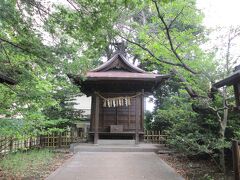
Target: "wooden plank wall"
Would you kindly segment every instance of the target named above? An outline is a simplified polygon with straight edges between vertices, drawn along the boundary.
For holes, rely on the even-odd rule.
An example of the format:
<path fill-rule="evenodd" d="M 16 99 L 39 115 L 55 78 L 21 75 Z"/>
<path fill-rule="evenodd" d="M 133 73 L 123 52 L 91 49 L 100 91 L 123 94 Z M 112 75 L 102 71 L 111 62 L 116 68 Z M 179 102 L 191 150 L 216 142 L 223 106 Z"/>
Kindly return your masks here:
<path fill-rule="evenodd" d="M 143 132 L 143 122 L 141 122 L 141 96 L 137 96 L 136 98 L 132 98 L 131 100 L 131 104 L 130 106 L 112 107 L 103 107 L 103 101 L 104 100 L 100 99 L 99 116 L 99 131 L 102 132 L 109 132 L 109 129 L 110 125 L 123 125 L 124 132 L 125 131 L 134 131 L 136 128 L 136 120 L 140 123 L 140 128 Z M 128 96 L 132 96 L 136 94 L 131 93 L 122 93 L 118 94 L 114 93 L 105 93 L 101 95 L 105 96 L 103 97 L 107 97 Z M 94 116 L 93 114 L 92 123 L 94 127 Z"/>

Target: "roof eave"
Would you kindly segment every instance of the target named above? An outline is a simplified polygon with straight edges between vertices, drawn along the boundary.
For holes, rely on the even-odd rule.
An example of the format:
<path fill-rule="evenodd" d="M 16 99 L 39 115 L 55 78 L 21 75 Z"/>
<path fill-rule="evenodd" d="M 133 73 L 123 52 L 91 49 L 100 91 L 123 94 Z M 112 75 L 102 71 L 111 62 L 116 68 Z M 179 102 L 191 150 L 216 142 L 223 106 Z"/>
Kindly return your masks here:
<path fill-rule="evenodd" d="M 167 79 L 171 76 L 169 75 L 157 75 L 154 77 L 141 77 L 143 78 L 135 77 L 86 77 L 86 81 L 91 81 L 106 80 L 111 80 L 124 81 L 128 80 L 141 81 L 154 81 L 152 82 L 156 81 L 154 82 L 162 81 L 163 79 Z"/>
<path fill-rule="evenodd" d="M 225 86 L 225 85 L 228 86 L 235 84 L 235 82 L 236 82 L 240 81 L 240 71 L 236 73 L 218 82 L 212 85 L 217 88 L 219 88 Z"/>

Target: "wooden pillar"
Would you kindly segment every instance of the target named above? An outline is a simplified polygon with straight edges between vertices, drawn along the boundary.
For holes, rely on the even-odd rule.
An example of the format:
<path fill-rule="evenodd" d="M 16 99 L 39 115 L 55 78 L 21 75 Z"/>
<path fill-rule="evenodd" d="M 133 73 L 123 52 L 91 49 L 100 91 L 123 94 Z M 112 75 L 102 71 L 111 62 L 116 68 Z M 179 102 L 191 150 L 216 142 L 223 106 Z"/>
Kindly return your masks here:
<path fill-rule="evenodd" d="M 90 131 L 92 131 L 93 133 L 94 129 L 94 122 L 95 116 L 94 118 L 95 114 L 95 94 L 92 94 L 91 103 L 91 107 L 90 122 Z"/>
<path fill-rule="evenodd" d="M 99 126 L 99 97 L 95 92 L 95 111 L 94 122 L 95 120 L 94 125 L 94 144 L 98 144 L 99 134 L 98 130 Z"/>
<path fill-rule="evenodd" d="M 118 125 L 118 109 L 119 108 L 115 107 L 116 111 L 116 125 Z"/>
<path fill-rule="evenodd" d="M 239 161 L 240 161 L 239 157 L 240 159 L 239 154 L 239 149 L 238 142 L 237 140 L 233 140 L 232 143 L 232 156 L 233 162 L 234 178 L 235 180 L 239 180 L 240 178 L 240 169 L 239 164 L 240 166 Z"/>
<path fill-rule="evenodd" d="M 130 129 L 130 105 L 128 105 L 128 129 Z"/>
<path fill-rule="evenodd" d="M 135 109 L 136 113 L 135 120 L 135 144 L 139 144 L 139 127 L 140 119 L 140 115 L 139 110 L 140 112 L 140 106 L 139 97 L 136 97 L 136 104 Z"/>
<path fill-rule="evenodd" d="M 143 132 L 144 130 L 144 89 L 142 89 L 142 90 L 141 94 L 142 92 L 141 97 L 141 127 Z"/>
<path fill-rule="evenodd" d="M 234 90 L 236 102 L 237 109 L 239 109 L 240 111 L 240 83 L 236 83 L 235 85 L 234 83 Z"/>

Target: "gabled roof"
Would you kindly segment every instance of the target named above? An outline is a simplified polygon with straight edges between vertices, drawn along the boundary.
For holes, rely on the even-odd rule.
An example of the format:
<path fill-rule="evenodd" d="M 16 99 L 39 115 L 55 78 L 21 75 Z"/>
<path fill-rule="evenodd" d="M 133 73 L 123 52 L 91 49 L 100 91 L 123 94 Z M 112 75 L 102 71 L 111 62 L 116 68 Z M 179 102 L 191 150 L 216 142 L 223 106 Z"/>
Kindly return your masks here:
<path fill-rule="evenodd" d="M 112 57 L 112 58 L 101 65 L 95 69 L 94 69 L 90 72 L 103 72 L 115 69 L 116 70 L 123 70 L 131 72 L 142 73 L 146 72 L 145 71 L 137 67 L 130 63 L 126 59 L 122 54 L 118 53 Z"/>
<path fill-rule="evenodd" d="M 118 53 L 117 53 L 109 60 L 104 63 L 98 67 L 86 73 L 86 79 L 87 81 L 108 80 L 127 80 L 148 81 L 157 81 L 164 78 L 168 78 L 170 76 L 168 75 L 163 75 L 151 73 L 145 71 L 139 68 L 128 62 L 128 61 L 122 54 Z"/>
<path fill-rule="evenodd" d="M 92 94 L 94 91 L 111 92 L 128 92 L 139 91 L 143 89 L 146 92 L 152 92 L 154 88 L 161 84 L 162 82 L 170 77 L 170 75 L 164 75 L 146 72 L 143 70 L 135 66 L 128 62 L 124 56 L 118 53 L 116 54 L 110 59 L 95 69 L 89 71 L 84 75 L 74 75 L 68 74 L 68 76 L 73 82 L 75 84 L 79 86 L 82 92 L 88 95 Z"/>

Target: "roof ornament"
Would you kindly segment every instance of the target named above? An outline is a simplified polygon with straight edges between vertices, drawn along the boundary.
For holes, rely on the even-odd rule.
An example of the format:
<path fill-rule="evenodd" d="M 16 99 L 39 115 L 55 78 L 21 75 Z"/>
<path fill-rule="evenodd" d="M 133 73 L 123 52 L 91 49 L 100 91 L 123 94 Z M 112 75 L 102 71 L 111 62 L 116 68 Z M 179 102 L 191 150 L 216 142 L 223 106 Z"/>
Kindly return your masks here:
<path fill-rule="evenodd" d="M 112 43 L 116 50 L 115 51 L 112 56 L 117 55 L 115 54 L 120 54 L 125 57 L 126 57 L 127 53 L 126 52 L 126 44 L 123 40 L 122 42 L 118 42 Z"/>

